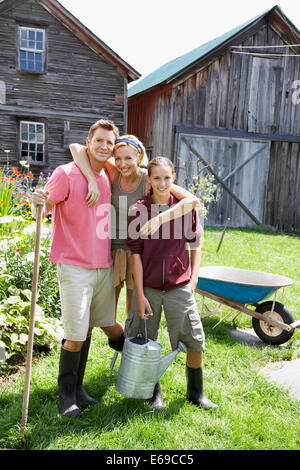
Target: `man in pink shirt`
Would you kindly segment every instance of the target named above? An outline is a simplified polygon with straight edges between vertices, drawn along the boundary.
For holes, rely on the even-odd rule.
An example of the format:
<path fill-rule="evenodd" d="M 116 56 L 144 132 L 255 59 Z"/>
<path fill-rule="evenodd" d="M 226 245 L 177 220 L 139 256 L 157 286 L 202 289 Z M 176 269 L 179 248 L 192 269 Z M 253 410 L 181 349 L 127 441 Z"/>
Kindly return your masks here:
<path fill-rule="evenodd" d="M 37 205 L 44 205 L 43 217 L 52 209 L 52 235 L 49 261 L 56 263 L 57 267 L 61 300 L 64 335 L 60 358 L 58 382 L 59 398 L 59 411 L 63 416 L 76 417 L 81 416 L 77 402 L 82 401 L 90 405 L 95 405 L 98 401 L 89 396 L 82 385 L 91 339 L 93 326 L 101 327 L 113 345 L 124 338 L 122 325 L 115 321 L 115 294 L 113 286 L 113 263 L 110 247 L 110 212 L 111 190 L 110 179 L 104 167 L 106 160 L 111 156 L 115 140 L 118 136 L 118 129 L 111 121 L 101 120 L 91 126 L 86 143 L 88 150 L 90 162 L 96 176 L 100 194 L 98 202 L 90 208 L 87 203 L 88 182 L 74 162 L 57 167 L 43 190 L 36 188 L 32 198 L 32 212 L 35 217 Z"/>

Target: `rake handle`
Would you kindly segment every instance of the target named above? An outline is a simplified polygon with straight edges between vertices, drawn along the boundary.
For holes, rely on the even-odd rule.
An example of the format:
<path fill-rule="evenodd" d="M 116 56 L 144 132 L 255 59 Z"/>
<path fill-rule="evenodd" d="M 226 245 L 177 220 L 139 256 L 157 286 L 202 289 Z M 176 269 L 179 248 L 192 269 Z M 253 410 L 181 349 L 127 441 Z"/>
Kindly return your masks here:
<path fill-rule="evenodd" d="M 21 430 L 22 442 L 26 442 L 24 435 L 27 422 L 28 412 L 29 397 L 31 374 L 32 358 L 33 348 L 34 332 L 35 316 L 37 293 L 39 269 L 40 253 L 41 230 L 42 222 L 42 215 L 44 207 L 43 205 L 37 206 L 36 229 L 35 248 L 33 272 L 30 316 L 28 338 L 26 362 L 26 366 L 25 381 L 23 399 L 22 413 Z"/>

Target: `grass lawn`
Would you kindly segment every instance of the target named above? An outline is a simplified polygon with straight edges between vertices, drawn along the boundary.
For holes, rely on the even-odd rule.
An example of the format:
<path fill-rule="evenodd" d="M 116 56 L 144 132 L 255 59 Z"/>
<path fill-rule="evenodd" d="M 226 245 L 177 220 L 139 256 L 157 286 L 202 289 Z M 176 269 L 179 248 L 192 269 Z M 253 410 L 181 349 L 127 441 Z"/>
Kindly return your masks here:
<path fill-rule="evenodd" d="M 219 410 L 201 410 L 186 402 L 185 355 L 180 353 L 162 377 L 161 382 L 166 408 L 162 413 L 154 414 L 148 403 L 141 400 L 128 399 L 118 394 L 115 389 L 117 374 L 110 371 L 109 366 L 113 355 L 102 332 L 95 329 L 85 380 L 86 387 L 92 396 L 101 398 L 98 406 L 84 410 L 80 420 L 68 420 L 59 416 L 56 403 L 59 348 L 54 349 L 51 354 L 33 361 L 28 421 L 26 431 L 26 449 L 45 450 L 69 450 L 73 449 L 104 450 L 191 450 L 195 449 L 218 450 L 294 450 L 300 448 L 300 402 L 290 398 L 287 391 L 268 382 L 258 371 L 269 362 L 300 358 L 300 329 L 296 330 L 291 340 L 281 347 L 267 346 L 260 348 L 239 343 L 230 332 L 230 328 L 251 328 L 251 317 L 242 313 L 234 322 L 229 319 L 213 329 L 218 319 L 216 315 L 202 320 L 207 338 L 204 365 L 205 392 L 211 400 L 219 405 Z M 278 294 L 277 300 L 282 301 L 293 314 L 295 319 L 300 319 L 300 271 L 299 267 L 300 253 L 299 238 L 280 233 L 276 235 L 267 229 L 255 230 L 228 229 L 220 251 L 216 252 L 222 229 L 207 228 L 204 235 L 202 265 L 221 265 L 268 272 L 288 276 L 294 280 L 294 284 Z M 20 435 L 24 374 L 11 383 L 0 385 L 0 449 L 24 449 Z M 164 319 L 160 331 L 159 341 L 163 346 L 163 354 L 169 353 L 170 348 Z M 124 322 L 124 290 L 119 307 L 119 319 Z M 216 304 L 209 300 L 208 304 L 213 308 Z M 201 297 L 196 295 L 200 307 Z"/>

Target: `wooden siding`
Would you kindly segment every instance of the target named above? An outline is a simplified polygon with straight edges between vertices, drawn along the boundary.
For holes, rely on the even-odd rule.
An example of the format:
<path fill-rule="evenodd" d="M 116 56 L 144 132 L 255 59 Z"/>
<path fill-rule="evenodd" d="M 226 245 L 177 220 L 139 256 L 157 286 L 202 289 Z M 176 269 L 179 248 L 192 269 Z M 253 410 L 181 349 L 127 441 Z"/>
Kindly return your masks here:
<path fill-rule="evenodd" d="M 292 229 L 300 230 L 300 143 L 276 142 L 272 142 L 270 154 L 270 161 L 268 177 L 266 187 L 267 189 L 265 202 L 264 223 L 268 224 L 282 230 L 288 231 Z"/>
<path fill-rule="evenodd" d="M 285 57 L 277 58 L 235 54 L 228 45 L 227 50 L 219 50 L 210 58 L 209 62 L 203 62 L 177 77 L 176 82 L 170 80 L 170 84 L 159 86 L 129 98 L 129 131 L 145 141 L 147 146 L 153 149 L 152 157 L 162 153 L 175 162 L 183 148 L 179 144 L 181 134 L 188 134 L 188 128 L 193 129 L 193 135 L 202 134 L 213 136 L 258 140 L 262 139 L 270 143 L 268 171 L 258 188 L 253 179 L 252 186 L 248 184 L 249 196 L 256 194 L 260 202 L 260 215 L 263 223 L 283 230 L 300 229 L 300 177 L 299 173 L 300 105 L 293 102 L 292 96 L 300 78 L 299 57 Z M 234 43 L 235 46 L 273 46 L 300 43 L 295 34 L 290 36 L 286 32 L 282 23 L 276 16 L 270 17 L 270 21 L 260 22 L 258 28 Z M 211 213 L 210 222 L 216 224 L 224 221 L 225 214 L 229 214 L 229 199 L 221 215 L 215 211 Z M 266 49 L 256 49 L 255 52 L 267 52 L 271 54 L 293 54 L 300 50 L 270 48 Z M 247 157 L 244 151 L 239 155 L 231 153 L 232 164 Z M 232 216 L 237 224 L 237 213 L 232 209 Z M 195 169 L 190 168 L 189 179 L 195 174 Z M 241 224 L 247 224 L 244 218 L 238 215 Z"/>
<path fill-rule="evenodd" d="M 199 170 L 204 175 L 208 173 L 207 164 L 211 167 L 229 189 L 250 212 L 253 216 L 253 220 L 224 188 L 221 184 L 217 184 L 218 203 L 210 205 L 208 217 L 205 222 L 209 225 L 225 225 L 227 218 L 231 218 L 230 225 L 234 227 L 251 225 L 255 225 L 255 219 L 263 224 L 265 193 L 264 189 L 268 174 L 270 151 L 270 142 L 195 135 L 177 134 L 177 145 L 178 151 L 175 156 L 176 183 L 188 188 L 192 182 L 192 175 L 197 175 Z M 204 160 L 200 161 L 196 154 L 187 147 L 184 137 Z M 260 191 L 250 191 L 254 187 L 258 187 Z"/>
<path fill-rule="evenodd" d="M 174 87 L 174 94 L 181 97 L 180 103 L 175 103 L 178 111 L 175 115 L 174 124 L 179 123 L 186 125 L 242 130 L 250 132 L 270 134 L 275 133 L 300 135 L 300 107 L 292 104 L 293 82 L 299 79 L 299 58 L 290 57 L 283 57 L 279 59 L 254 57 L 249 55 L 240 55 L 227 52 L 220 57 L 216 59 L 207 67 L 201 70 L 191 77 Z M 243 43 L 244 46 L 267 45 L 283 45 L 284 43 L 274 31 L 264 26 L 260 31 Z M 268 49 L 268 53 L 276 53 L 276 49 Z"/>
<path fill-rule="evenodd" d="M 105 57 L 95 53 L 41 6 L 34 1 L 26 0 L 0 16 L 0 43 L 1 47 L 0 64 L 0 79 L 6 86 L 5 103 L 0 103 L 0 161 L 4 162 L 5 156 L 3 150 L 7 148 L 11 150 L 10 157 L 14 165 L 18 162 L 17 147 L 18 121 L 24 117 L 39 121 L 42 117 L 47 126 L 47 161 L 46 170 L 53 170 L 57 165 L 70 160 L 70 153 L 64 146 L 65 139 L 64 132 L 66 127 L 71 130 L 71 136 L 82 141 L 92 123 L 101 118 L 110 118 L 120 128 L 120 132 L 126 131 L 127 103 L 125 91 L 127 87 L 127 80 L 125 73 L 108 61 Z M 35 27 L 45 27 L 47 40 L 46 70 L 44 74 L 18 72 L 17 47 L 17 28 L 19 24 Z M 42 169 L 37 165 L 36 172 Z M 33 164 L 32 171 L 36 170 Z"/>
<path fill-rule="evenodd" d="M 129 98 L 129 121 L 128 125 L 131 132 L 139 134 L 141 123 L 136 127 L 137 120 L 142 121 L 146 115 L 147 125 L 140 136 L 145 139 L 148 145 L 158 149 L 164 148 L 165 156 L 172 158 L 172 140 L 168 138 L 168 144 L 160 143 L 161 134 L 157 129 L 157 122 L 168 122 L 165 113 L 173 117 L 172 124 L 199 126 L 206 128 L 218 128 L 242 130 L 255 133 L 300 135 L 300 106 L 292 103 L 292 95 L 295 90 L 292 86 L 295 81 L 300 79 L 299 58 L 291 57 L 283 57 L 279 59 L 254 57 L 249 55 L 243 55 L 235 54 L 228 50 L 217 57 L 208 65 L 204 66 L 191 75 L 182 77 L 173 84 L 172 96 L 165 93 L 165 87 L 161 87 L 149 92 Z M 239 45 L 245 46 L 280 45 L 285 44 L 273 28 L 264 25 L 260 30 Z M 268 53 L 278 53 L 278 49 L 270 48 Z M 168 124 L 168 132 L 173 133 L 172 125 Z M 144 107 L 137 109 L 137 103 L 143 103 Z"/>
<path fill-rule="evenodd" d="M 135 100 L 129 100 L 128 105 L 128 130 L 129 134 L 133 134 L 138 136 L 144 144 L 146 149 L 153 155 L 166 155 L 171 145 L 173 120 L 172 91 L 172 86 L 169 85 L 159 89 L 158 94 L 142 95 Z"/>

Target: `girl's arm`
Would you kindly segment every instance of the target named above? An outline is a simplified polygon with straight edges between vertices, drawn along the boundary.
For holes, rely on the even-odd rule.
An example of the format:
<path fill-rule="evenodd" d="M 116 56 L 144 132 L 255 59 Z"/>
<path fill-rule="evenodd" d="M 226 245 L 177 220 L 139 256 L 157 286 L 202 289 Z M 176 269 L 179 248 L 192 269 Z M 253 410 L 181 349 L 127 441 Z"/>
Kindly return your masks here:
<path fill-rule="evenodd" d="M 201 246 L 196 247 L 198 248 L 192 249 L 190 250 L 191 256 L 191 277 L 190 281 L 192 284 L 194 289 L 196 288 L 198 281 L 198 276 L 201 260 Z"/>
<path fill-rule="evenodd" d="M 143 285 L 143 268 L 141 256 L 140 254 L 131 254 L 132 264 L 132 268 L 133 276 L 135 284 L 137 300 L 138 314 L 141 319 L 148 318 L 149 314 L 151 317 L 152 313 L 151 307 L 147 299 L 144 294 Z"/>
<path fill-rule="evenodd" d="M 198 199 L 192 198 L 184 198 L 176 204 L 167 210 L 163 212 L 152 218 L 141 227 L 140 234 L 143 236 L 150 236 L 156 232 L 160 227 L 163 224 L 170 222 L 171 220 L 179 218 L 190 212 L 196 207 L 200 205 Z"/>
<path fill-rule="evenodd" d="M 74 161 L 86 178 L 88 182 L 88 193 L 86 197 L 88 207 L 92 206 L 98 201 L 100 194 L 97 182 L 96 177 L 91 167 L 87 152 L 87 148 L 86 147 L 76 143 L 72 143 L 69 147 L 71 153 Z M 109 159 L 104 166 L 108 172 L 111 180 L 112 181 L 115 175 L 116 169 L 111 159 Z"/>

